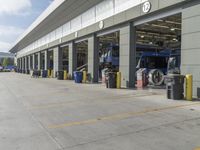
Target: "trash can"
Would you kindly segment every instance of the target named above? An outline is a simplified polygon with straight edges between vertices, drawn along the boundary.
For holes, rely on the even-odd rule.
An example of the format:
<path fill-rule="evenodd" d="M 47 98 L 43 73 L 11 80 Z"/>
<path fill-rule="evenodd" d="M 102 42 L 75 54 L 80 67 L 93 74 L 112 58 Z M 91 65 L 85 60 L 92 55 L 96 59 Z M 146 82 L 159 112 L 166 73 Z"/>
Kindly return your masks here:
<path fill-rule="evenodd" d="M 184 98 L 184 80 L 185 76 L 176 74 L 171 74 L 167 76 L 166 75 L 165 79 L 167 94 L 167 98 L 170 99 L 176 100 L 180 100 Z"/>
<path fill-rule="evenodd" d="M 64 71 L 57 71 L 57 79 L 59 80 L 63 80 L 64 78 Z"/>
<path fill-rule="evenodd" d="M 117 73 L 115 72 L 107 72 L 106 75 L 106 88 L 116 88 L 116 83 Z"/>
<path fill-rule="evenodd" d="M 47 76 L 47 70 L 42 70 L 41 73 L 42 78 L 46 78 Z"/>
<path fill-rule="evenodd" d="M 147 69 L 146 68 L 142 68 L 140 69 L 136 72 L 137 82 L 137 88 L 142 88 L 148 85 L 147 73 Z"/>
<path fill-rule="evenodd" d="M 30 70 L 26 70 L 26 74 L 30 74 Z"/>
<path fill-rule="evenodd" d="M 83 72 L 77 71 L 74 72 L 74 77 L 75 83 L 82 83 L 83 76 Z"/>

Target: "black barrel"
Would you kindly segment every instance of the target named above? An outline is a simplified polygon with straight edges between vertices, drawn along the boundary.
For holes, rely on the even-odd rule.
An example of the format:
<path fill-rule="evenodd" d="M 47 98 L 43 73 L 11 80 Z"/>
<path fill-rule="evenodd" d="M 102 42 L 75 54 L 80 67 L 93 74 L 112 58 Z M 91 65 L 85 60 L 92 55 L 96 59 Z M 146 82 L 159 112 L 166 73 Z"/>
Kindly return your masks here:
<path fill-rule="evenodd" d="M 170 75 L 168 75 L 165 79 L 166 86 L 167 92 L 167 98 L 170 99 L 176 100 L 180 100 L 184 98 L 184 78 L 186 78 L 182 75 L 172 74 Z"/>
<path fill-rule="evenodd" d="M 57 71 L 57 79 L 59 80 L 63 80 L 64 76 L 64 71 Z"/>
<path fill-rule="evenodd" d="M 46 70 L 42 70 L 41 74 L 42 78 L 46 78 L 48 73 L 48 71 Z"/>
<path fill-rule="evenodd" d="M 109 88 L 116 88 L 116 83 L 117 73 L 115 72 L 107 72 L 106 75 L 106 87 Z"/>

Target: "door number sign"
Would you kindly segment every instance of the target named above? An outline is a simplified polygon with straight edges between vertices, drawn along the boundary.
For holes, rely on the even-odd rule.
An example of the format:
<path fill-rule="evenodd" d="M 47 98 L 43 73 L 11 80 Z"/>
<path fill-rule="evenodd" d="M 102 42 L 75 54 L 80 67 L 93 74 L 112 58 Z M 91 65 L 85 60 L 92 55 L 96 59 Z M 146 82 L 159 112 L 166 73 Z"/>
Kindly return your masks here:
<path fill-rule="evenodd" d="M 151 8 L 152 7 L 150 2 L 148 1 L 144 3 L 142 7 L 143 12 L 146 13 L 150 12 Z"/>

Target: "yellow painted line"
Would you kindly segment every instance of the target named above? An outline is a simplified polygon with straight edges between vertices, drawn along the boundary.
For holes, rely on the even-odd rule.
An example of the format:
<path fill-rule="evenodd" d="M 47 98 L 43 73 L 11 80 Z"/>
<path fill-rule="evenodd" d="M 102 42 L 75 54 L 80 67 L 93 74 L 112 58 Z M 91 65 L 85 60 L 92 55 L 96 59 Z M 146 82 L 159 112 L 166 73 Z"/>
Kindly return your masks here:
<path fill-rule="evenodd" d="M 198 147 L 193 150 L 200 150 L 200 147 Z"/>
<path fill-rule="evenodd" d="M 149 113 L 162 111 L 167 110 L 175 109 L 178 108 L 182 108 L 190 106 L 200 105 L 200 103 L 198 102 L 194 103 L 179 105 L 164 107 L 157 108 L 151 109 L 147 109 L 142 111 L 134 112 L 129 112 L 118 114 L 107 116 L 97 118 L 93 119 L 89 119 L 89 120 L 73 122 L 65 123 L 61 124 L 53 125 L 48 126 L 48 128 L 52 129 L 61 128 L 72 126 L 83 125 L 89 124 L 93 124 L 101 121 L 110 121 L 126 119 L 132 117 L 142 115 Z"/>

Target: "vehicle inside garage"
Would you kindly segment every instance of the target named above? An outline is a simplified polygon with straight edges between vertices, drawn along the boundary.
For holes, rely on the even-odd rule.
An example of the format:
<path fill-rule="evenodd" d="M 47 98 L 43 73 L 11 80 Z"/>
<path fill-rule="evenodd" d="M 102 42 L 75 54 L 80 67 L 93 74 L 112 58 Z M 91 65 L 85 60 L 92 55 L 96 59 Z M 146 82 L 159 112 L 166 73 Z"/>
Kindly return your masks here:
<path fill-rule="evenodd" d="M 169 73 L 175 73 L 180 74 L 180 68 L 181 40 L 181 14 L 177 14 L 175 15 L 149 22 L 136 26 L 137 41 L 136 42 L 136 49 L 137 71 L 137 76 L 142 74 L 146 74 L 146 77 L 137 77 L 146 81 L 136 85 L 140 87 L 148 84 L 148 83 L 155 86 L 159 86 L 163 84 L 164 76 Z M 147 77 L 149 79 L 143 79 Z"/>
<path fill-rule="evenodd" d="M 45 70 L 45 52 L 42 52 L 41 55 L 41 69 L 44 70 Z"/>
<path fill-rule="evenodd" d="M 51 51 L 48 51 L 48 59 L 46 60 L 49 60 L 48 65 L 48 69 L 53 70 L 54 69 L 53 65 L 54 63 L 53 54 L 53 50 L 49 50 Z"/>
<path fill-rule="evenodd" d="M 63 47 L 61 47 L 61 52 L 62 58 L 61 56 L 62 60 L 62 64 L 61 62 L 62 65 L 62 69 L 67 71 L 68 73 L 69 69 L 69 47 L 67 46 Z"/>
<path fill-rule="evenodd" d="M 37 71 L 38 67 L 38 54 L 35 54 L 35 68 Z"/>
<path fill-rule="evenodd" d="M 112 33 L 100 36 L 99 37 L 99 71 L 99 79 L 101 82 L 104 77 L 106 71 L 109 70 L 117 72 L 119 71 L 119 32 L 114 32 Z"/>
<path fill-rule="evenodd" d="M 88 41 L 86 40 L 84 41 L 83 41 L 76 43 L 76 47 L 77 59 L 77 68 L 78 72 L 80 70 L 86 70 L 87 72 L 88 68 L 88 65 L 87 67 L 88 63 Z"/>

